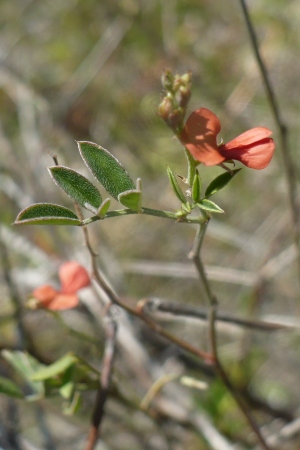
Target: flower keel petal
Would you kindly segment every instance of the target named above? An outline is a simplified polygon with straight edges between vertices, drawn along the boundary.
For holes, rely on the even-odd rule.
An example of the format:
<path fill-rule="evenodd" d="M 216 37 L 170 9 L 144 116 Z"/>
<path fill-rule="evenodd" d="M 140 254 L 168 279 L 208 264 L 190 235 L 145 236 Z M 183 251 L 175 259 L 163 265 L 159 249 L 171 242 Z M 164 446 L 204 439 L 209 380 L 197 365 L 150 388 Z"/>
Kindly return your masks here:
<path fill-rule="evenodd" d="M 77 306 L 79 302 L 79 297 L 75 294 L 68 294 L 70 295 L 64 294 L 57 294 L 54 298 L 46 307 L 47 309 L 55 311 L 64 310 L 73 308 Z"/>
<path fill-rule="evenodd" d="M 53 301 L 58 292 L 50 285 L 44 285 L 37 288 L 32 292 L 32 296 L 38 300 L 43 306 L 47 307 L 47 305 Z"/>
<path fill-rule="evenodd" d="M 247 146 L 233 147 L 229 145 L 230 143 L 222 145 L 219 148 L 220 153 L 224 156 L 226 160 L 234 159 L 239 161 L 248 167 L 253 169 L 260 170 L 266 168 L 269 164 L 272 158 L 275 148 L 275 144 L 272 138 L 266 138 Z"/>

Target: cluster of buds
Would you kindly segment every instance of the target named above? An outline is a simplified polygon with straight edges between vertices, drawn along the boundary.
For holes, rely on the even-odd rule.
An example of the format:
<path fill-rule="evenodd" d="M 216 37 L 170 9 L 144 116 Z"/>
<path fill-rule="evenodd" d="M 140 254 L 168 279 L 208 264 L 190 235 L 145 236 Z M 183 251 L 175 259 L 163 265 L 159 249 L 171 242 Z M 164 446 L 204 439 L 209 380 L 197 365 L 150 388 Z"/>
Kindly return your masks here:
<path fill-rule="evenodd" d="M 191 96 L 190 88 L 191 86 L 191 72 L 186 73 L 181 76 L 179 75 L 173 75 L 169 70 L 165 70 L 162 76 L 162 83 L 166 94 L 159 106 L 159 114 L 171 129 L 178 135 L 180 134 L 183 128 L 186 109 Z"/>

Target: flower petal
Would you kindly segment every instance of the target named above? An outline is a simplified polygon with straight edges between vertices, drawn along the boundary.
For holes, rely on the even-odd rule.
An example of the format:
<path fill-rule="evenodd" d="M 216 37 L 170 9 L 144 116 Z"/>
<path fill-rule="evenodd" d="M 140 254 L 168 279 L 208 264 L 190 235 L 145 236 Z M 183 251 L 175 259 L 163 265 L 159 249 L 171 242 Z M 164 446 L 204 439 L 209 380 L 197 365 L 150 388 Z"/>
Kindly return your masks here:
<path fill-rule="evenodd" d="M 257 127 L 249 130 L 243 133 L 237 137 L 226 144 L 226 148 L 228 149 L 232 149 L 243 146 L 248 146 L 254 144 L 254 143 L 270 137 L 272 135 L 272 131 L 267 128 L 263 127 Z"/>
<path fill-rule="evenodd" d="M 271 131 L 263 128 L 255 128 L 244 133 L 228 143 L 223 145 L 219 146 L 219 151 L 225 158 L 227 160 L 233 159 L 241 162 L 248 167 L 258 170 L 266 168 L 269 164 L 272 158 L 275 148 L 275 144 L 272 138 L 266 137 L 271 135 Z M 254 140 L 254 136 L 259 137 L 264 136 L 263 138 Z M 253 133 L 255 130 L 259 130 L 258 134 Z M 244 145 L 240 144 L 244 142 Z"/>
<path fill-rule="evenodd" d="M 61 292 L 65 294 L 74 294 L 80 289 L 89 285 L 90 283 L 90 278 L 88 273 L 85 268 L 78 263 L 74 261 L 70 261 L 65 263 L 60 267 L 59 272 L 59 277 L 61 281 Z"/>
<path fill-rule="evenodd" d="M 77 306 L 79 302 L 79 297 L 75 294 L 62 294 L 58 293 L 50 303 L 46 305 L 43 305 L 46 309 L 58 311 L 59 310 L 64 310 L 73 308 Z"/>
<path fill-rule="evenodd" d="M 42 286 L 37 288 L 32 292 L 32 296 L 36 298 L 39 302 L 43 304 L 43 306 L 47 306 L 54 299 L 58 292 L 51 286 L 49 285 L 44 285 Z"/>
<path fill-rule="evenodd" d="M 185 146 L 195 159 L 209 166 L 221 163 L 225 158 L 220 153 L 217 144 L 217 136 L 220 131 L 221 127 L 219 119 L 209 110 L 204 107 L 193 112 L 189 117 L 179 138 L 183 145 Z"/>

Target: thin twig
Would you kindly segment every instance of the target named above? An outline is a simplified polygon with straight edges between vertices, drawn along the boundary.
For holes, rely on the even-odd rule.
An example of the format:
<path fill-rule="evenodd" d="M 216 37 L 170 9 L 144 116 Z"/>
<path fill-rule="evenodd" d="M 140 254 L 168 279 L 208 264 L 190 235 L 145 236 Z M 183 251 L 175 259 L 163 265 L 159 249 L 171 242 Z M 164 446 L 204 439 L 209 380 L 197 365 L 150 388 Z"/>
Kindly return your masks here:
<path fill-rule="evenodd" d="M 106 337 L 104 349 L 103 364 L 101 375 L 101 382 L 100 387 L 97 392 L 94 408 L 92 415 L 91 425 L 85 450 L 93 450 L 100 436 L 100 427 L 105 411 L 105 406 L 108 394 L 112 372 L 115 353 L 115 343 L 116 339 L 117 325 L 110 310 L 107 311 L 105 333 Z"/>
<path fill-rule="evenodd" d="M 8 251 L 1 233 L 0 236 L 0 252 L 1 264 L 3 269 L 3 273 L 4 279 L 7 285 L 12 303 L 14 308 L 14 317 L 17 324 L 18 340 L 18 348 L 24 350 L 29 350 L 29 347 L 33 349 L 33 343 L 31 338 L 25 326 L 23 317 L 24 313 L 23 312 L 22 301 L 18 291 L 14 280 L 12 274 L 12 270 L 9 256 Z"/>
<path fill-rule="evenodd" d="M 211 290 L 210 285 L 203 266 L 202 262 L 200 258 L 200 252 L 203 241 L 207 227 L 209 222 L 209 217 L 207 220 L 198 226 L 196 234 L 192 248 L 189 254 L 189 258 L 192 259 L 204 288 L 206 294 L 209 301 L 210 305 L 215 304 L 217 300 L 216 299 Z"/>
<path fill-rule="evenodd" d="M 152 314 L 158 311 L 172 314 L 178 316 L 197 318 L 201 320 L 208 320 L 208 314 L 207 309 L 186 304 L 180 304 L 169 301 L 156 298 L 145 299 L 146 303 L 145 305 Z M 243 327 L 263 331 L 275 331 L 293 329 L 296 327 L 269 322 L 250 320 L 241 318 L 227 314 L 217 312 L 216 317 L 216 321 L 229 323 Z"/>
<path fill-rule="evenodd" d="M 205 360 L 205 362 L 210 364 L 214 363 L 215 370 L 230 392 L 236 401 L 262 446 L 266 450 L 270 450 L 260 432 L 259 428 L 241 397 L 235 390 L 227 376 L 218 359 L 216 340 L 216 331 L 215 327 L 217 300 L 214 296 L 210 288 L 200 256 L 200 251 L 206 229 L 208 223 L 208 219 L 200 224 L 190 256 L 193 260 L 200 276 L 210 303 L 210 315 L 209 322 L 211 353 L 206 353 L 194 346 L 163 329 L 160 325 L 153 321 L 143 313 L 147 301 L 142 300 L 137 306 L 137 308 L 132 308 L 120 299 L 106 281 L 99 270 L 97 265 L 96 256 L 89 239 L 89 234 L 86 226 L 83 226 L 86 247 L 90 253 L 94 278 L 107 295 L 112 303 L 118 305 L 132 315 L 137 317 L 145 322 L 152 330 L 166 338 L 179 347 Z M 79 207 L 77 207 L 77 213 L 81 218 L 81 212 Z"/>
<path fill-rule="evenodd" d="M 197 356 L 208 363 L 211 363 L 211 354 L 207 353 L 169 332 L 145 315 L 143 311 L 144 303 L 143 301 L 139 302 L 136 308 L 132 307 L 125 302 L 121 300 L 118 296 L 106 281 L 99 270 L 97 263 L 97 256 L 91 244 L 87 227 L 83 225 L 82 229 L 84 234 L 85 244 L 90 254 L 93 274 L 95 280 L 103 291 L 105 292 L 111 302 L 119 306 L 130 314 L 138 318 L 148 325 L 148 327 L 158 334 L 170 341 L 177 346 Z M 80 219 L 82 215 L 79 207 L 77 207 L 77 213 Z"/>
<path fill-rule="evenodd" d="M 255 30 L 251 20 L 247 5 L 245 0 L 240 0 L 241 5 L 246 24 L 249 34 L 252 47 L 260 72 L 266 93 L 274 119 L 278 129 L 280 144 L 280 148 L 284 165 L 285 172 L 287 183 L 289 200 L 291 211 L 293 227 L 294 239 L 297 250 L 297 254 L 299 277 L 300 280 L 300 236 L 299 215 L 296 198 L 297 186 L 297 181 L 294 164 L 291 157 L 291 152 L 288 139 L 288 129 L 282 118 L 275 93 L 268 75 L 267 69 L 260 53 L 258 42 Z"/>
<path fill-rule="evenodd" d="M 268 436 L 267 441 L 268 443 L 278 447 L 282 447 L 286 445 L 288 441 L 289 442 L 291 443 L 292 441 L 296 442 L 296 438 L 299 436 L 300 430 L 300 416 L 295 419 L 287 424 L 278 431 Z"/>
<path fill-rule="evenodd" d="M 201 248 L 208 223 L 209 218 L 206 223 L 199 226 L 195 237 L 193 246 L 189 256 L 193 260 L 199 275 L 199 277 L 205 289 L 209 302 L 208 324 L 210 349 L 213 357 L 215 371 L 235 400 L 240 409 L 258 440 L 261 446 L 265 450 L 270 450 L 270 449 L 261 433 L 260 429 L 248 408 L 243 398 L 242 397 L 232 384 L 220 361 L 218 355 L 217 340 L 216 323 L 218 302 L 210 287 L 200 255 Z"/>

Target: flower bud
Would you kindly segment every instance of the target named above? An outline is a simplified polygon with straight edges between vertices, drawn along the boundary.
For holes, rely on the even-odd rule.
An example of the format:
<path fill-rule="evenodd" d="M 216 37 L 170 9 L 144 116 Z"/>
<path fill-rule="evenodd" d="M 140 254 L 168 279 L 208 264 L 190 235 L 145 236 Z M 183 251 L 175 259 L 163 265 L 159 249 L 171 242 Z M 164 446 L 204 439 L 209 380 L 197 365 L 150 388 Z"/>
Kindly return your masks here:
<path fill-rule="evenodd" d="M 181 82 L 182 86 L 188 89 L 191 87 L 192 73 L 190 72 L 189 72 L 185 73 L 185 74 L 181 76 Z"/>
<path fill-rule="evenodd" d="M 168 124 L 168 119 L 170 115 L 173 112 L 174 108 L 174 103 L 172 98 L 168 95 L 169 96 L 164 97 L 162 101 L 159 106 L 159 114 Z"/>
<path fill-rule="evenodd" d="M 163 74 L 161 78 L 162 84 L 165 90 L 170 92 L 173 91 L 173 84 L 174 78 L 172 74 L 169 70 L 164 70 Z"/>
<path fill-rule="evenodd" d="M 191 97 L 191 94 L 190 89 L 185 87 L 181 86 L 176 94 L 176 97 L 178 104 L 181 108 L 186 108 Z"/>

